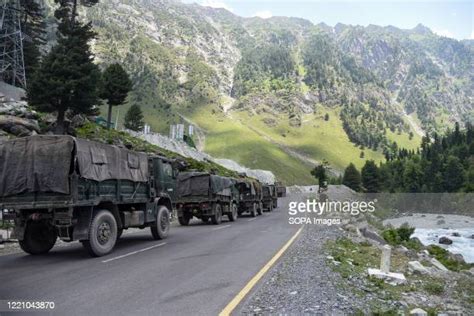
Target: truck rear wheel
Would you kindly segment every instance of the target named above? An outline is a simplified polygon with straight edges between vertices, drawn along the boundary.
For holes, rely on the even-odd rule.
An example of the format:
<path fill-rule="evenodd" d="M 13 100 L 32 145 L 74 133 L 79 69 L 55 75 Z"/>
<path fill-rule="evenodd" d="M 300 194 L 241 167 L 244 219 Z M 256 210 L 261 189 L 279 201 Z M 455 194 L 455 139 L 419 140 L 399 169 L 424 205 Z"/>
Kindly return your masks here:
<path fill-rule="evenodd" d="M 232 222 L 236 220 L 238 216 L 238 212 L 236 204 L 232 203 L 230 207 L 230 213 L 228 213 L 229 222 L 230 221 Z"/>
<path fill-rule="evenodd" d="M 150 226 L 152 235 L 155 240 L 159 240 L 167 238 L 168 234 L 169 234 L 170 224 L 170 213 L 167 207 L 163 205 L 162 205 L 158 207 L 157 218 L 157 220 L 153 223 L 151 227 Z"/>
<path fill-rule="evenodd" d="M 117 240 L 117 224 L 115 218 L 110 211 L 106 210 L 99 210 L 95 215 L 90 225 L 89 230 L 89 239 L 82 242 L 83 246 L 84 246 L 91 256 L 99 257 L 107 254 L 111 252 L 115 245 Z"/>
<path fill-rule="evenodd" d="M 214 204 L 213 208 L 214 210 L 212 217 L 211 215 L 211 220 L 212 224 L 217 225 L 221 223 L 222 217 L 222 209 L 220 204 Z"/>
<path fill-rule="evenodd" d="M 44 223 L 38 222 L 28 222 L 25 231 L 23 240 L 19 240 L 19 244 L 22 250 L 30 254 L 35 255 L 43 254 L 49 252 L 53 247 L 56 241 L 57 237 L 57 233 L 53 227 Z"/>

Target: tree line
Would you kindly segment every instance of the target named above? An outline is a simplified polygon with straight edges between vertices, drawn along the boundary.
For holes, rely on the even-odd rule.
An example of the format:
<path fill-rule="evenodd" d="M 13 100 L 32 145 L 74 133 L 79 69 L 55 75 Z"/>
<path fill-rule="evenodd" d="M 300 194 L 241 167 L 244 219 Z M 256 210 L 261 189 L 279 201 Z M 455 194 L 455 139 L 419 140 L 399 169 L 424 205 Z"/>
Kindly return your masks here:
<path fill-rule="evenodd" d="M 103 101 L 108 104 L 107 128 L 110 128 L 112 107 L 123 104 L 132 88 L 132 83 L 127 73 L 119 63 L 110 64 L 102 71 L 94 62 L 94 56 L 91 50 L 90 43 L 97 35 L 93 30 L 91 23 L 82 22 L 78 17 L 78 9 L 80 5 L 88 7 L 97 4 L 99 0 L 55 0 L 56 8 L 54 15 L 57 25 L 56 42 L 46 54 L 41 53 L 46 43 L 46 26 L 44 9 L 33 0 L 22 0 L 20 4 L 22 9 L 22 25 L 25 36 L 25 65 L 28 82 L 26 94 L 29 105 L 41 112 L 56 113 L 56 122 L 55 133 L 62 134 L 68 131 L 65 124 L 67 116 L 78 114 L 93 115 L 98 115 L 98 107 Z M 143 128 L 143 116 L 140 109 L 132 106 L 126 116 L 125 125 L 137 130 Z"/>
<path fill-rule="evenodd" d="M 373 160 L 367 160 L 360 172 L 352 163 L 347 166 L 341 182 L 357 192 L 406 192 L 410 193 L 433 192 L 474 192 L 474 127 L 468 122 L 463 130 L 457 122 L 454 129 L 450 130 L 442 137 L 435 133 L 431 136 L 423 137 L 420 149 L 416 152 L 403 149 L 399 149 L 397 153 L 378 166 Z"/>

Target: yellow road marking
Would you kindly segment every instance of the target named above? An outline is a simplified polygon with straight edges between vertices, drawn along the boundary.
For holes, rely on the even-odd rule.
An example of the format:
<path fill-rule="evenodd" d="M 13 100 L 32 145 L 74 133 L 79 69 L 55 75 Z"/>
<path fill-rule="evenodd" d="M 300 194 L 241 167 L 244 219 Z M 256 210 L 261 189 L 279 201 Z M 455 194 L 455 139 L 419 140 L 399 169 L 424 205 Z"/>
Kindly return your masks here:
<path fill-rule="evenodd" d="M 303 225 L 291 238 L 265 265 L 245 286 L 228 304 L 220 313 L 219 316 L 225 316 L 230 315 L 233 311 L 238 305 L 252 289 L 267 272 L 284 253 L 294 241 L 298 236 L 301 232 L 303 228 Z"/>

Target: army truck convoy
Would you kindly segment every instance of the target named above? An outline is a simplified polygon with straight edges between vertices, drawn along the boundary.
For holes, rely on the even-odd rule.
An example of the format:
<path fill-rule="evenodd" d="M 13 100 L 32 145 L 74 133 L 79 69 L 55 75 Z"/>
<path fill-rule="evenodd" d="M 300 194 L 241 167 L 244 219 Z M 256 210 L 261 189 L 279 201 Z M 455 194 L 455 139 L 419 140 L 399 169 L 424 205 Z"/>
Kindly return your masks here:
<path fill-rule="evenodd" d="M 271 211 L 277 207 L 278 197 L 286 194 L 285 188 L 278 184 L 262 184 L 257 180 L 241 176 L 233 178 L 220 176 L 205 172 L 182 171 L 178 161 L 104 144 L 67 136 L 32 136 L 0 142 L 0 210 L 5 209 L 13 210 L 15 215 L 14 237 L 18 238 L 21 249 L 32 255 L 47 253 L 55 245 L 57 238 L 67 242 L 79 240 L 91 256 L 102 256 L 111 252 L 124 229 L 135 227 L 140 229 L 149 228 L 153 239 L 163 239 L 168 236 L 173 212 L 177 215 L 180 225 L 187 226 L 193 217 L 218 226 L 225 215 L 231 223 L 244 213 L 254 216 L 261 215 L 264 210 Z"/>

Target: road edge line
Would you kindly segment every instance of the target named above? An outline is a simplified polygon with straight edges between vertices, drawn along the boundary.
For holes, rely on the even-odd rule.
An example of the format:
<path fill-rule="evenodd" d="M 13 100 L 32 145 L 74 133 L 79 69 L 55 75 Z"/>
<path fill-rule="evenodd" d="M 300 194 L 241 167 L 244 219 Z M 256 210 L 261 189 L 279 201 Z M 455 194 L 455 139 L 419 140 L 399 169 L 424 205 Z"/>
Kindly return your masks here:
<path fill-rule="evenodd" d="M 298 230 L 274 256 L 254 275 L 242 289 L 226 306 L 219 314 L 219 316 L 225 316 L 230 315 L 233 311 L 247 295 L 260 280 L 291 245 L 301 232 L 304 226 L 301 226 Z"/>

